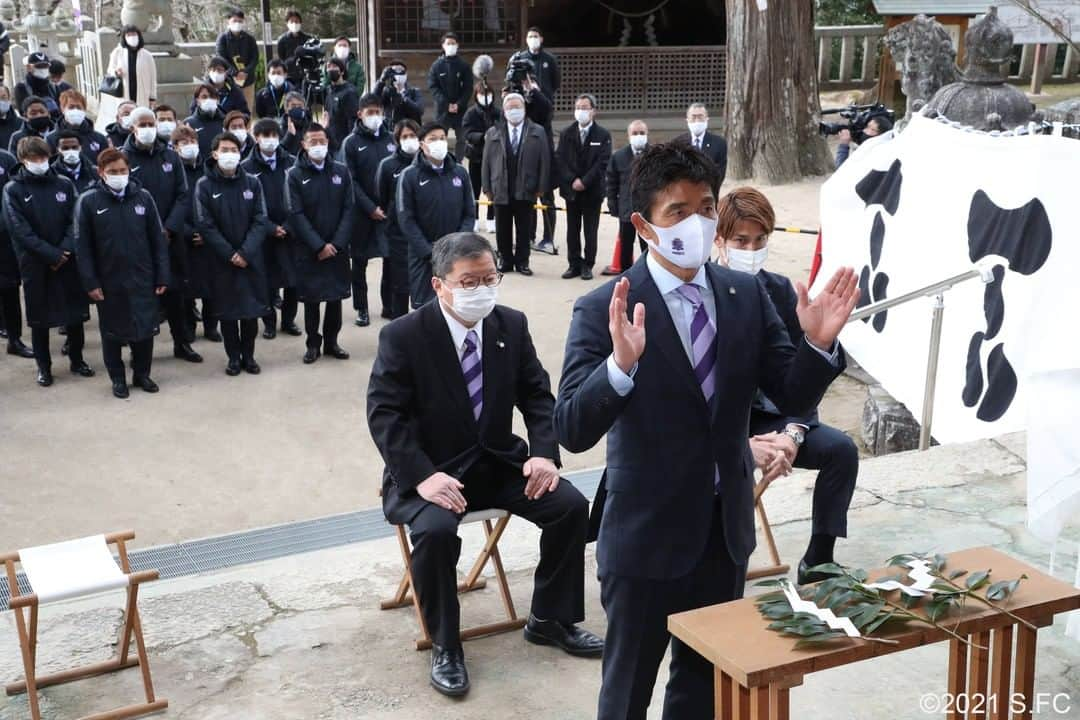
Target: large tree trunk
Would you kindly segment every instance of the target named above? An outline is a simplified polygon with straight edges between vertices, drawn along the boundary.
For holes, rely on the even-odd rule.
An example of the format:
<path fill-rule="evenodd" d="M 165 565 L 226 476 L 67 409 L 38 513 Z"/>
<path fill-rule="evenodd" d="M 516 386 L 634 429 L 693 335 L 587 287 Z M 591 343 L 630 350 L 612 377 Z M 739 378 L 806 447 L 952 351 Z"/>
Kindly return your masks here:
<path fill-rule="evenodd" d="M 831 163 L 827 146 L 818 133 L 819 103 L 815 55 L 813 4 L 812 0 L 770 0 L 767 10 L 761 11 L 754 0 L 727 0 L 727 31 L 725 111 L 727 139 L 729 145 L 728 176 L 734 179 L 755 178 L 770 185 L 788 183 L 807 175 L 819 175 L 830 171 Z"/>

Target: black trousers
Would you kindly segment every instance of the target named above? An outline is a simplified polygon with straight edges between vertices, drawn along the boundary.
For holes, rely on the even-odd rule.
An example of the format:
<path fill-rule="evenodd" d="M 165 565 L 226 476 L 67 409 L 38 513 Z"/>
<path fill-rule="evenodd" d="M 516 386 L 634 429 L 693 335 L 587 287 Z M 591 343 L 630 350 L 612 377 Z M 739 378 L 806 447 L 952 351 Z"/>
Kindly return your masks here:
<path fill-rule="evenodd" d="M 153 337 L 129 343 L 120 342 L 107 338 L 102 333 L 102 350 L 104 363 L 111 380 L 125 379 L 125 369 L 122 357 L 122 349 L 125 345 L 129 345 L 131 349 L 131 367 L 134 378 L 148 377 L 151 371 L 153 348 Z"/>
<path fill-rule="evenodd" d="M 501 261 L 516 268 L 528 267 L 531 248 L 530 237 L 531 223 L 535 215 L 532 200 L 512 200 L 508 205 L 495 205 L 496 242 Z"/>
<path fill-rule="evenodd" d="M 193 334 L 189 326 L 185 305 L 185 296 L 181 291 L 169 289 L 161 298 L 174 347 L 191 342 Z"/>
<path fill-rule="evenodd" d="M 21 339 L 23 325 L 22 320 L 22 311 L 19 290 L 19 286 L 0 290 L 0 315 L 3 321 L 2 325 L 8 333 L 8 342 Z"/>
<path fill-rule="evenodd" d="M 479 202 L 482 191 L 482 162 L 470 159 L 468 170 L 475 201 Z M 489 221 L 495 219 L 495 205 L 486 205 L 486 217 Z M 533 229 L 531 222 L 529 226 L 530 240 Z M 478 204 L 477 211 L 478 220 L 480 216 L 480 207 Z"/>
<path fill-rule="evenodd" d="M 306 336 L 306 344 L 308 348 L 331 347 L 336 345 L 339 332 L 342 326 L 342 304 L 341 300 L 326 302 L 322 320 L 322 335 L 319 331 L 320 311 L 321 302 L 304 302 L 304 320 Z"/>
<path fill-rule="evenodd" d="M 298 301 L 296 288 L 283 288 L 283 297 L 281 311 L 281 326 L 284 327 L 291 324 L 295 324 L 295 321 L 298 309 Z M 263 319 L 264 325 L 268 328 L 277 328 L 277 310 L 271 305 L 270 311 Z"/>
<path fill-rule="evenodd" d="M 620 221 L 619 226 L 620 252 L 620 268 L 624 271 L 628 270 L 633 264 L 633 249 L 634 241 L 637 236 L 636 229 L 632 223 Z M 641 252 L 644 253 L 647 249 L 647 245 L 643 239 L 638 238 Z"/>
<path fill-rule="evenodd" d="M 391 303 L 390 312 L 392 319 L 403 316 L 409 312 L 409 267 L 407 251 L 400 247 L 405 241 L 399 238 L 391 238 L 390 255 L 384 261 L 384 274 L 388 274 L 391 290 Z"/>
<path fill-rule="evenodd" d="M 353 258 L 351 260 L 351 280 L 353 308 L 357 311 L 368 312 L 368 287 L 366 277 L 366 270 L 369 262 L 367 258 Z M 388 267 L 388 262 L 383 260 L 379 290 L 383 310 L 389 310 L 392 302 L 391 297 L 392 292 L 391 277 Z"/>
<path fill-rule="evenodd" d="M 251 362 L 254 358 L 254 348 L 258 330 L 258 319 L 247 319 L 243 320 L 221 320 L 220 329 L 226 353 L 230 362 Z"/>
<path fill-rule="evenodd" d="M 814 489 L 812 503 L 812 534 L 839 537 L 847 537 L 847 514 L 856 484 L 859 464 L 858 450 L 851 438 L 839 430 L 828 425 L 818 425 L 807 430 L 804 443 L 800 449 L 793 464 L 795 468 L 819 470 Z M 782 431 L 786 425 L 785 419 L 778 419 L 774 424 L 754 425 L 755 435 Z"/>
<path fill-rule="evenodd" d="M 596 259 L 598 230 L 600 214 L 600 204 L 582 203 L 575 201 L 567 201 L 567 254 L 569 266 L 573 268 L 593 267 Z M 584 252 L 582 248 L 582 231 L 584 235 Z"/>
<path fill-rule="evenodd" d="M 204 333 L 218 328 L 218 322 L 214 317 L 213 301 L 205 298 L 201 300 L 201 315 L 204 329 Z M 194 315 L 195 309 L 195 298 L 189 298 L 186 303 L 185 312 L 185 317 L 189 331 L 189 337 L 194 338 L 196 330 L 197 322 Z"/>
<path fill-rule="evenodd" d="M 50 328 L 42 327 L 32 327 L 31 332 L 31 341 L 36 363 L 39 368 L 46 369 L 51 368 L 50 333 Z M 85 343 L 84 323 L 80 322 L 66 326 L 66 333 L 68 349 L 68 359 L 73 366 L 83 362 L 83 351 Z"/>
<path fill-rule="evenodd" d="M 525 480 L 518 469 L 492 461 L 475 466 L 462 480 L 469 511 L 496 508 L 504 509 L 541 527 L 540 559 L 535 572 L 531 611 L 537 618 L 575 624 L 584 619 L 584 551 L 588 520 L 588 503 L 579 491 L 564 479 L 555 491 L 533 501 L 524 496 Z M 409 528 L 413 548 L 412 571 L 425 622 L 434 642 L 445 648 L 460 648 L 460 614 L 456 568 L 460 555 L 461 541 L 457 533 L 461 516 L 430 503 L 414 519 Z"/>
<path fill-rule="evenodd" d="M 431 285 L 432 273 L 431 256 L 420 258 L 410 252 L 408 259 L 408 271 L 411 302 L 413 309 L 418 309 L 435 298 L 435 292 Z"/>
<path fill-rule="evenodd" d="M 545 205 L 548 209 L 540 211 L 542 234 L 542 242 L 552 242 L 554 237 L 556 225 L 556 216 L 554 190 L 548 190 L 540 198 L 542 204 Z M 532 230 L 531 235 L 535 240 L 537 233 L 537 223 L 535 211 L 531 216 L 532 222 Z"/>
<path fill-rule="evenodd" d="M 671 641 L 671 662 L 662 720 L 712 720 L 714 716 L 714 669 L 711 663 L 668 632 L 666 619 L 672 614 L 740 598 L 744 591 L 746 566 L 735 563 L 728 553 L 723 534 L 724 527 L 718 499 L 707 545 L 695 568 L 685 577 L 666 580 L 655 580 L 609 575 L 601 576 L 601 598 L 608 620 L 602 667 L 602 683 L 599 699 L 598 720 L 645 720 L 659 666 Z"/>

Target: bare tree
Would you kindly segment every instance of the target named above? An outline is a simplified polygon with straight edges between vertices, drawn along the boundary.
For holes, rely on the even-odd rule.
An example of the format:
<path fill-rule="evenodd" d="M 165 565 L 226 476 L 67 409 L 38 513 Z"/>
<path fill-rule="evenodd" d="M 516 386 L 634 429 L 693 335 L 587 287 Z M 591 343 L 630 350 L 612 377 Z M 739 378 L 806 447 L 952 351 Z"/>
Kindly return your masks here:
<path fill-rule="evenodd" d="M 807 175 L 825 174 L 832 168 L 827 146 L 817 131 L 820 111 L 815 54 L 813 2 L 799 0 L 772 0 L 764 10 L 751 0 L 727 0 L 727 72 L 725 96 L 726 133 L 729 146 L 728 175 L 736 180 L 754 177 L 771 184 L 789 183 Z"/>

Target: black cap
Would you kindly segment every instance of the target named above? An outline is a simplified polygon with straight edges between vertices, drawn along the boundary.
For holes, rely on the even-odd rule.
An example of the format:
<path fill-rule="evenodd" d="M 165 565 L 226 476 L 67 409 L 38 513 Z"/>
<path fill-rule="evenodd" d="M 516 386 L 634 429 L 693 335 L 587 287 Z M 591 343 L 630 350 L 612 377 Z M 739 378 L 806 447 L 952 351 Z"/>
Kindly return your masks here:
<path fill-rule="evenodd" d="M 50 60 L 47 54 L 41 51 L 37 51 L 27 56 L 26 63 L 27 65 L 38 66 L 38 65 L 47 66 L 50 64 Z"/>
<path fill-rule="evenodd" d="M 417 138 L 422 141 L 429 134 L 435 130 L 441 130 L 446 132 L 446 126 L 437 122 L 430 122 L 423 125 Z"/>

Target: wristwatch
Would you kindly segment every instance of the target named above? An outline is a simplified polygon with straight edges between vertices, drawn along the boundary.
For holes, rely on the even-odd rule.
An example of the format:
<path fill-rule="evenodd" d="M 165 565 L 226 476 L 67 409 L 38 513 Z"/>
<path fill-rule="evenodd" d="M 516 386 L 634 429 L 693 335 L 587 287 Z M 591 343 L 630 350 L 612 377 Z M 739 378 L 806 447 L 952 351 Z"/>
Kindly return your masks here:
<path fill-rule="evenodd" d="M 801 447 L 805 439 L 805 435 L 804 431 L 798 428 L 787 427 L 783 430 L 782 434 L 791 438 L 799 448 Z"/>

